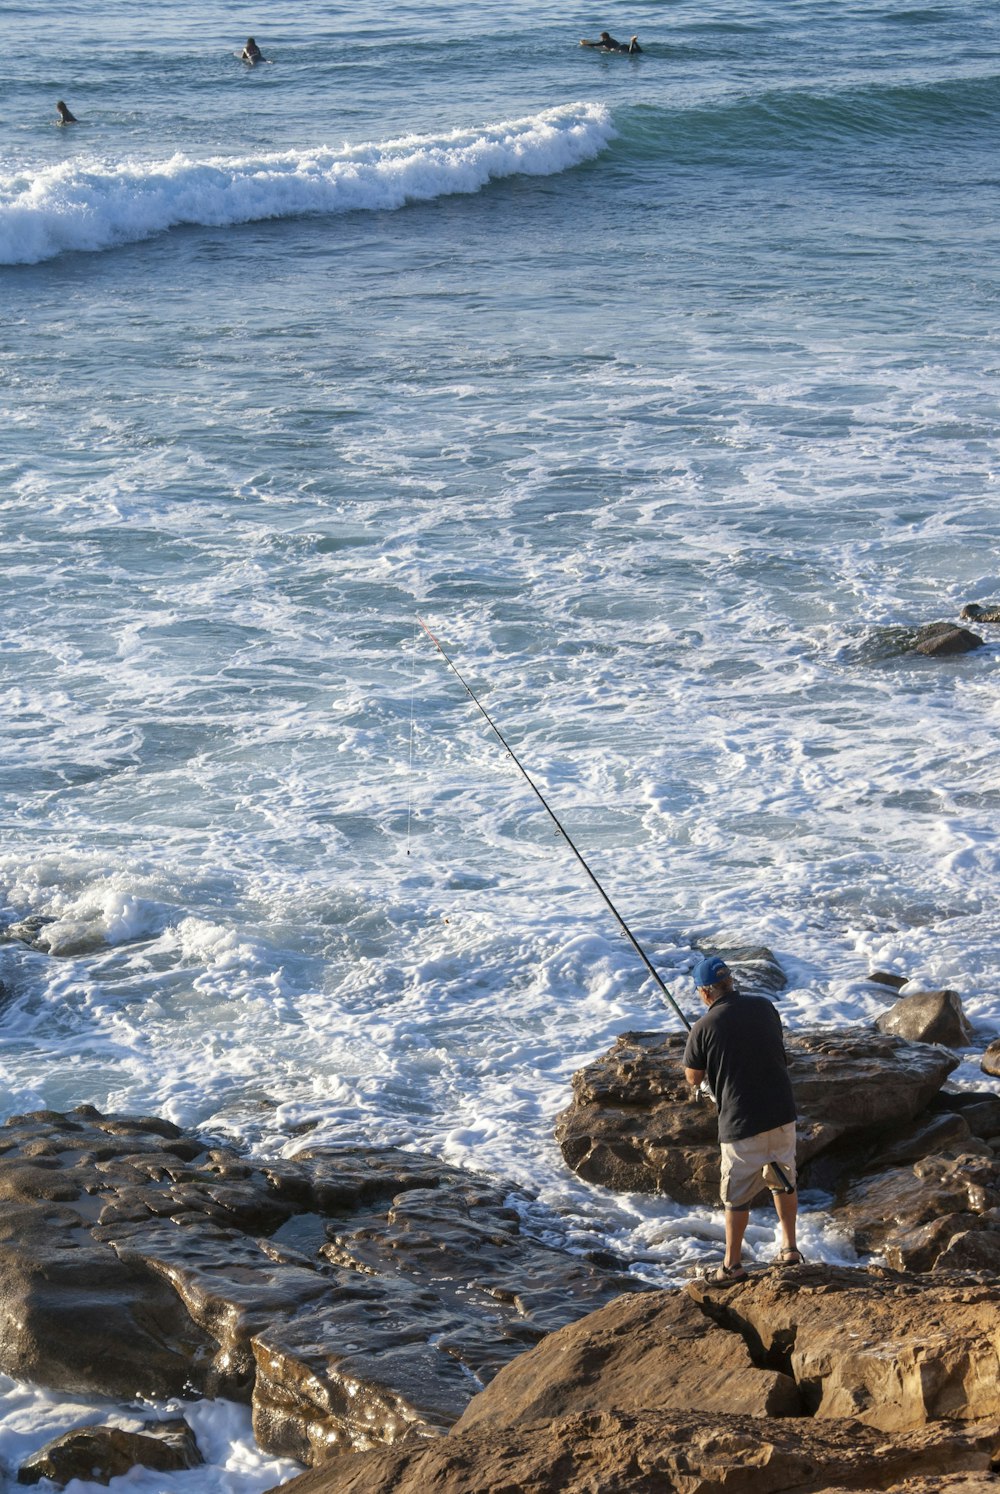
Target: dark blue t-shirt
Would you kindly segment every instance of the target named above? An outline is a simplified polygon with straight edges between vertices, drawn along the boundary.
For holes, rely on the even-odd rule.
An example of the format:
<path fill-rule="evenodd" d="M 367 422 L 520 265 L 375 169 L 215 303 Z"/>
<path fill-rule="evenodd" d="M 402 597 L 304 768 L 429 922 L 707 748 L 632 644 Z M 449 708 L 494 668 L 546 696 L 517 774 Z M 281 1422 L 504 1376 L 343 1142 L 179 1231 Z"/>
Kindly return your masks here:
<path fill-rule="evenodd" d="M 719 1109 L 719 1141 L 730 1142 L 740 1140 L 794 1121 L 797 1112 L 788 1073 L 780 1019 L 769 999 L 732 993 L 719 998 L 689 1032 L 683 1060 L 685 1068 L 704 1070 Z"/>

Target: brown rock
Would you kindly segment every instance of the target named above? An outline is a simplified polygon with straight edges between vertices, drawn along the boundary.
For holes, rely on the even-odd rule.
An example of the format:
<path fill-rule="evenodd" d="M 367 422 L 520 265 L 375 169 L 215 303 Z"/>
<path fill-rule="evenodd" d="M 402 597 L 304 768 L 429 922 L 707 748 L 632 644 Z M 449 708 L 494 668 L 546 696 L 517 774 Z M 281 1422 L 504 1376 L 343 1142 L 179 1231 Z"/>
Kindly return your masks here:
<path fill-rule="evenodd" d="M 890 1271 L 802 1266 L 753 1276 L 728 1288 L 696 1281 L 683 1293 L 661 1292 L 619 1301 L 560 1331 L 504 1369 L 445 1437 L 412 1440 L 378 1452 L 336 1457 L 284 1487 L 284 1494 L 600 1494 L 733 1494 L 914 1489 L 913 1480 L 988 1479 L 1000 1444 L 1000 1283 L 961 1272 L 938 1278 L 904 1276 Z M 737 1410 L 708 1410 L 704 1398 L 726 1402 L 726 1340 L 730 1341 L 732 1396 L 750 1395 L 758 1412 L 783 1375 L 794 1377 L 806 1415 L 748 1417 Z M 746 1375 L 750 1363 L 777 1376 L 770 1386 Z"/>
<path fill-rule="evenodd" d="M 54 1388 L 132 1398 L 199 1393 L 252 1401 L 258 1438 L 266 1450 L 310 1459 L 338 1448 L 447 1429 L 500 1367 L 556 1329 L 642 1283 L 538 1243 L 523 1234 L 508 1191 L 429 1158 L 392 1149 L 334 1148 L 302 1151 L 294 1161 L 257 1164 L 153 1118 L 111 1117 L 83 1107 L 69 1116 L 42 1111 L 0 1126 L 0 1371 Z"/>
<path fill-rule="evenodd" d="M 981 1061 L 981 1070 L 989 1076 L 1000 1077 L 1000 1038 L 990 1044 L 985 1051 Z"/>
<path fill-rule="evenodd" d="M 908 977 L 899 975 L 893 972 L 877 970 L 869 974 L 868 979 L 872 983 L 884 985 L 898 990 L 908 983 Z"/>
<path fill-rule="evenodd" d="M 456 1426 L 456 1431 L 553 1419 L 580 1411 L 597 1411 L 611 1407 L 630 1411 L 653 1407 L 666 1411 L 691 1409 L 759 1416 L 797 1415 L 802 1411 L 798 1392 L 789 1375 L 755 1366 L 741 1338 L 720 1328 L 685 1293 L 662 1291 L 636 1296 L 626 1296 L 551 1336 L 504 1368 L 484 1391 L 475 1397 Z"/>
<path fill-rule="evenodd" d="M 281 1494 L 488 1494 L 717 1494 L 777 1494 L 780 1490 L 816 1494 L 825 1489 L 901 1490 L 906 1479 L 965 1476 L 987 1479 L 1000 1438 L 995 1425 L 968 1428 L 936 1426 L 891 1436 L 853 1422 L 755 1418 L 648 1410 L 633 1412 L 611 1409 L 601 1412 L 583 1412 L 540 1423 L 483 1428 L 377 1453 L 340 1457 L 282 1486 Z"/>
<path fill-rule="evenodd" d="M 982 623 L 1000 623 L 1000 604 L 994 604 L 984 607 L 976 602 L 964 605 L 960 614 L 961 619 L 976 621 Z"/>
<path fill-rule="evenodd" d="M 714 1203 L 718 1196 L 719 1164 L 716 1109 L 710 1102 L 694 1097 L 682 1074 L 684 1034 L 624 1033 L 608 1053 L 573 1076 L 573 1103 L 558 1117 L 556 1136 L 569 1167 L 587 1180 L 620 1191 L 660 1192 L 685 1203 Z M 944 1050 L 860 1028 L 840 1032 L 804 1031 L 786 1035 L 790 1074 L 799 1112 L 798 1149 L 800 1167 L 844 1142 L 884 1142 L 888 1132 L 911 1121 L 935 1095 L 958 1060 Z"/>
<path fill-rule="evenodd" d="M 917 631 L 912 651 L 931 656 L 947 656 L 968 652 L 984 645 L 984 640 L 970 631 L 948 622 L 938 622 L 920 627 Z"/>
<path fill-rule="evenodd" d="M 943 1263 L 955 1237 L 973 1231 L 991 1233 L 1000 1244 L 1000 1163 L 986 1144 L 969 1139 L 961 1146 L 936 1156 L 926 1156 L 908 1166 L 892 1166 L 865 1175 L 844 1189 L 833 1212 L 839 1225 L 850 1234 L 859 1250 L 882 1253 L 891 1267 L 925 1272 Z M 990 1246 L 984 1241 L 975 1251 L 989 1256 Z"/>
<path fill-rule="evenodd" d="M 915 993 L 901 998 L 876 1020 L 876 1026 L 880 1031 L 897 1035 L 911 1041 L 942 1044 L 961 1047 L 972 1042 L 972 1030 L 965 1016 L 958 992 L 946 989 L 937 991 Z"/>
<path fill-rule="evenodd" d="M 954 1091 L 944 1088 L 932 1101 L 928 1109 L 934 1112 L 949 1112 L 959 1115 L 968 1127 L 971 1134 L 983 1139 L 992 1139 L 1000 1136 L 1000 1094 L 992 1091 Z"/>
<path fill-rule="evenodd" d="M 108 1426 L 94 1426 L 77 1429 L 55 1439 L 27 1460 L 18 1471 L 17 1482 L 22 1485 L 36 1484 L 44 1478 L 61 1487 L 76 1479 L 108 1485 L 113 1478 L 127 1473 L 137 1465 L 164 1472 L 190 1470 L 202 1464 L 203 1460 L 192 1431 L 181 1418 L 162 1422 L 146 1422 L 141 1433 Z"/>
<path fill-rule="evenodd" d="M 818 1417 L 848 1417 L 890 1433 L 917 1427 L 942 1419 L 970 1422 L 1000 1418 L 1000 1284 L 994 1279 L 977 1280 L 974 1276 L 912 1277 L 890 1271 L 801 1266 L 738 1284 L 723 1291 L 694 1282 L 687 1290 L 721 1325 L 744 1334 L 756 1361 L 789 1370 L 798 1385 L 808 1408 Z"/>

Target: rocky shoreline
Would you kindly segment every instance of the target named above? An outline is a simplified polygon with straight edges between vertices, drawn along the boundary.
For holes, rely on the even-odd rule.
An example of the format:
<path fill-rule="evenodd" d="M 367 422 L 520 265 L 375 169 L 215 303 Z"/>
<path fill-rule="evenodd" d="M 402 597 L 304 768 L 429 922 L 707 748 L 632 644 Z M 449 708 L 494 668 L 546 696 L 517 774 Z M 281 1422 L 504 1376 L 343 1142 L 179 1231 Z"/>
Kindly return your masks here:
<path fill-rule="evenodd" d="M 924 1494 L 934 1490 L 984 1490 L 1000 1486 L 1000 1285 L 974 1274 L 906 1276 L 886 1270 L 803 1266 L 763 1273 L 728 1289 L 694 1283 L 685 1290 L 626 1297 L 554 1335 L 502 1371 L 445 1437 L 332 1461 L 284 1485 L 288 1494 L 626 1494 L 833 1494 L 838 1491 L 885 1490 Z"/>
<path fill-rule="evenodd" d="M 91 1107 L 13 1117 L 0 1130 L 0 1372 L 56 1390 L 122 1399 L 222 1396 L 249 1404 L 260 1449 L 313 1467 L 284 1487 L 292 1494 L 619 1494 L 694 1491 L 972 1490 L 1000 1485 L 1000 1094 L 947 1089 L 957 1059 L 945 1042 L 967 1045 L 972 1035 L 954 991 L 902 995 L 873 1026 L 796 1032 L 788 1037 L 803 1185 L 823 1190 L 848 1250 L 878 1255 L 885 1265 L 753 1268 L 746 1283 L 655 1289 L 609 1257 L 573 1255 L 531 1237 L 511 1189 L 421 1155 L 392 1148 L 304 1147 L 291 1159 L 260 1161 L 158 1118 L 103 1114 Z M 577 1076 L 557 1133 L 567 1163 L 584 1178 L 616 1190 L 656 1192 L 687 1204 L 716 1203 L 718 1156 L 714 1108 L 692 1096 L 680 1073 L 681 1034 L 627 1033 Z M 88 1426 L 57 1440 L 15 1471 L 20 1482 L 108 1479 L 138 1463 L 159 1470 L 197 1467 L 200 1452 L 177 1414 L 133 1432 Z M 778 995 L 782 976 L 769 950 L 743 951 L 742 983 Z"/>

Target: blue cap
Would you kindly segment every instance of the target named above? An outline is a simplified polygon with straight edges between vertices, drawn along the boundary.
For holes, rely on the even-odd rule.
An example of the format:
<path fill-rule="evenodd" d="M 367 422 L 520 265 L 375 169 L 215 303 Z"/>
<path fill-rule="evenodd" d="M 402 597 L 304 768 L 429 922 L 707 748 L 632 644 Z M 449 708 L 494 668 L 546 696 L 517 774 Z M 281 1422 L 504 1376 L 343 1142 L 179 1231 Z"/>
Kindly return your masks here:
<path fill-rule="evenodd" d="M 714 985 L 731 974 L 729 968 L 721 957 L 714 955 L 701 960 L 691 973 L 695 984 L 699 988 Z"/>

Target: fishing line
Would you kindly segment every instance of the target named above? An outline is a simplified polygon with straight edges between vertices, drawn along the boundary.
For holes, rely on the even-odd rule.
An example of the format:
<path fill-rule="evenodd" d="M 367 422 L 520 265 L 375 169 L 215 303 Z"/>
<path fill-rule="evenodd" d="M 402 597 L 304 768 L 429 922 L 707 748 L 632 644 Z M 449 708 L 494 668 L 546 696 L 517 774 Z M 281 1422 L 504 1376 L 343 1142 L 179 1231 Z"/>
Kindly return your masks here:
<path fill-rule="evenodd" d="M 406 855 L 410 856 L 410 840 L 412 809 L 413 777 L 413 755 L 415 708 L 416 660 L 419 634 L 415 626 L 413 644 L 411 652 L 410 726 L 409 737 L 409 749 L 407 783 L 407 810 Z"/>
<path fill-rule="evenodd" d="M 430 629 L 418 615 L 417 622 L 440 653 L 507 752 L 585 871 L 648 971 L 686 1029 L 690 1030 L 691 1025 L 622 916 L 573 841 L 499 729 Z"/>

